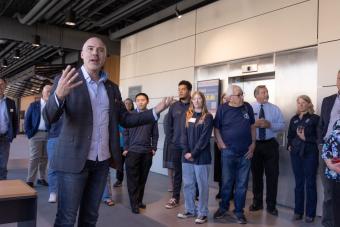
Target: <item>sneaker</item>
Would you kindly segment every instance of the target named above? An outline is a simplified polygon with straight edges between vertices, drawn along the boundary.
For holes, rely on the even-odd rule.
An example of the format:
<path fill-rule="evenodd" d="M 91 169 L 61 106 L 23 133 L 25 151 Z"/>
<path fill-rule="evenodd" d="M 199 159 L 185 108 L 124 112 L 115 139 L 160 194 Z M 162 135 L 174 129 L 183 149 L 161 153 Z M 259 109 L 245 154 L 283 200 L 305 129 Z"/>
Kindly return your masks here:
<path fill-rule="evenodd" d="M 45 179 L 38 179 L 37 182 L 38 185 L 47 186 L 48 186 L 48 184 Z"/>
<path fill-rule="evenodd" d="M 189 212 L 184 212 L 186 213 L 178 213 L 177 216 L 178 218 L 183 219 L 195 217 L 195 215 Z"/>
<path fill-rule="evenodd" d="M 196 218 L 195 221 L 196 224 L 202 224 L 206 222 L 207 222 L 207 216 L 200 216 Z"/>
<path fill-rule="evenodd" d="M 221 211 L 223 210 L 219 209 L 214 213 L 214 216 L 213 214 L 214 219 L 219 219 L 223 218 L 226 214 L 226 211 Z"/>
<path fill-rule="evenodd" d="M 114 183 L 113 187 L 121 187 L 122 186 L 122 182 L 118 180 Z"/>
<path fill-rule="evenodd" d="M 305 219 L 306 224 L 307 223 L 311 223 L 314 222 L 314 217 L 310 217 L 306 216 Z"/>
<path fill-rule="evenodd" d="M 247 221 L 244 215 L 241 216 L 237 217 L 236 216 L 237 223 L 240 224 L 247 224 Z"/>
<path fill-rule="evenodd" d="M 48 201 L 50 203 L 56 203 L 57 201 L 57 197 L 56 193 L 52 193 L 54 192 L 50 193 Z"/>
<path fill-rule="evenodd" d="M 174 208 L 178 206 L 178 203 L 176 199 L 174 198 L 173 198 L 169 199 L 169 200 L 165 206 L 165 208 L 170 209 Z"/>

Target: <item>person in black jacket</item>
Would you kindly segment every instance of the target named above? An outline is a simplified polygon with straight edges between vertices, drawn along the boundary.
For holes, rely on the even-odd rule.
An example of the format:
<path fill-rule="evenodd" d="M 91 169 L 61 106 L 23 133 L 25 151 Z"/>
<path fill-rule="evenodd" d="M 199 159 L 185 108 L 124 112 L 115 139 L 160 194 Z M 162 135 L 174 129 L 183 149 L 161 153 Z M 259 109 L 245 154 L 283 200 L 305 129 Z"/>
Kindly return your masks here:
<path fill-rule="evenodd" d="M 297 114 L 293 116 L 290 121 L 288 133 L 288 150 L 290 153 L 292 165 L 296 183 L 295 190 L 295 206 L 293 220 L 301 220 L 305 212 L 305 222 L 313 222 L 316 214 L 317 198 L 316 177 L 318 166 L 318 154 L 317 135 L 317 131 L 319 120 L 319 116 L 314 113 L 313 105 L 310 98 L 306 95 L 302 95 L 297 98 Z M 305 202 L 305 193 L 306 195 L 306 205 Z"/>
<path fill-rule="evenodd" d="M 332 132 L 334 123 L 340 118 L 340 69 L 337 74 L 336 83 L 337 89 L 338 89 L 337 93 L 324 98 L 322 101 L 320 119 L 319 130 L 321 133 L 319 142 L 322 144 L 326 141 L 328 137 Z M 334 227 L 334 216 L 332 208 L 332 201 L 333 187 L 329 180 L 326 178 L 324 174 L 321 174 L 321 178 L 324 190 L 323 211 L 322 222 L 323 226 L 328 227 Z M 323 172 L 327 168 L 325 162 L 320 162 L 320 167 Z"/>
<path fill-rule="evenodd" d="M 132 212 L 138 214 L 140 208 L 145 209 L 146 205 L 143 203 L 143 199 L 145 186 L 147 179 L 152 163 L 152 158 L 155 154 L 157 149 L 157 144 L 159 136 L 158 130 L 158 126 L 157 122 L 153 123 L 124 130 L 124 145 L 125 146 L 123 154 L 126 158 L 126 166 L 127 182 L 128 190 Z M 143 112 L 147 110 L 147 105 L 149 101 L 147 94 L 143 93 L 139 93 L 135 96 L 135 100 L 137 104 L 137 108 L 134 112 Z"/>
<path fill-rule="evenodd" d="M 0 78 L 0 180 L 7 180 L 7 165 L 9 157 L 10 148 L 10 144 L 16 136 L 18 129 L 18 120 L 16 108 L 14 100 L 7 98 L 4 93 L 6 88 L 6 82 L 4 78 Z"/>
<path fill-rule="evenodd" d="M 210 142 L 213 126 L 213 116 L 209 113 L 207 109 L 205 97 L 202 92 L 197 91 L 193 93 L 190 105 L 188 110 L 183 117 L 183 124 L 185 124 L 181 139 L 181 145 L 183 150 L 182 165 L 183 185 L 184 185 L 183 189 L 185 202 L 185 212 L 177 215 L 178 218 L 184 218 L 196 216 L 195 223 L 200 224 L 206 222 L 208 214 L 209 178 L 209 173 L 211 161 Z M 199 195 L 198 206 L 195 205 L 196 188 L 196 184 L 198 185 Z"/>

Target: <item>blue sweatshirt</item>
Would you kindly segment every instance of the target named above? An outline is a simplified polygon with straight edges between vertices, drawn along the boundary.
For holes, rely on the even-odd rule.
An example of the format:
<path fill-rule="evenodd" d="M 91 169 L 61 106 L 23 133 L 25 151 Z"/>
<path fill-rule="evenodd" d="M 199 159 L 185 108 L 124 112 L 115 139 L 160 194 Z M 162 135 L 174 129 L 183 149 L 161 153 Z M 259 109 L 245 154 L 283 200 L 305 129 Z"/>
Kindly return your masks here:
<path fill-rule="evenodd" d="M 180 140 L 184 125 L 183 124 L 182 117 L 187 110 L 188 110 L 190 102 L 186 103 L 180 102 L 182 101 L 177 101 L 170 106 L 168 113 L 167 123 L 168 129 L 168 135 L 169 143 L 171 143 L 176 147 L 181 150 L 181 142 Z"/>
<path fill-rule="evenodd" d="M 129 152 L 144 153 L 148 153 L 152 151 L 152 150 L 156 151 L 157 150 L 157 146 L 159 135 L 158 130 L 158 126 L 157 122 L 153 122 L 155 123 L 147 124 L 145 125 L 132 128 L 126 128 L 124 131 L 124 136 L 123 134 L 124 142 L 124 150 L 128 150 Z M 137 110 L 132 111 L 137 113 Z"/>
<path fill-rule="evenodd" d="M 183 156 L 182 161 L 185 163 L 192 163 L 198 165 L 204 165 L 211 164 L 210 140 L 212 134 L 213 124 L 213 117 L 211 114 L 207 114 L 203 122 L 198 122 L 202 114 L 200 113 L 194 113 L 191 119 L 192 123 L 189 120 L 188 127 L 184 127 L 184 130 L 181 139 L 181 144 L 183 151 Z M 184 158 L 185 153 L 191 153 L 192 155 L 193 161 L 190 161 Z M 181 118 L 183 119 L 183 123 L 185 126 L 185 115 Z"/>

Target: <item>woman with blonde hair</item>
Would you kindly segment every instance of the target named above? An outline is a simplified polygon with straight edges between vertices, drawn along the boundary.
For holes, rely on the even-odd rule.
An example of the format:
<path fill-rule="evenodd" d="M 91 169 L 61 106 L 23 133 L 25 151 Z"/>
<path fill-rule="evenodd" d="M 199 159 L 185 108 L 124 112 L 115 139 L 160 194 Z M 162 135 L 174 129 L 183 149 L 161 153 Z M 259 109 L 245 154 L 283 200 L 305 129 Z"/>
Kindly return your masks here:
<path fill-rule="evenodd" d="M 182 165 L 183 190 L 185 202 L 185 212 L 177 215 L 178 218 L 185 218 L 197 216 L 194 223 L 201 224 L 207 221 L 208 211 L 208 204 L 209 186 L 208 182 L 209 178 L 209 173 L 211 161 L 210 144 L 210 139 L 213 127 L 213 116 L 209 113 L 207 109 L 205 95 L 201 92 L 197 91 L 192 94 L 191 102 L 187 112 L 183 117 L 183 122 L 184 126 L 181 141 L 181 145 L 183 150 Z M 197 184 L 199 193 L 198 206 L 195 205 L 195 201 L 196 189 L 195 184 Z"/>
<path fill-rule="evenodd" d="M 314 221 L 316 213 L 317 198 L 316 181 L 316 177 L 318 165 L 318 156 L 317 133 L 319 119 L 318 115 L 314 114 L 314 108 L 311 100 L 307 95 L 302 95 L 297 98 L 297 111 L 290 121 L 288 133 L 288 144 L 287 148 L 290 153 L 292 166 L 295 178 L 295 206 L 293 220 L 301 220 L 305 213 L 305 222 L 309 223 Z M 306 202 L 304 201 L 306 197 Z"/>

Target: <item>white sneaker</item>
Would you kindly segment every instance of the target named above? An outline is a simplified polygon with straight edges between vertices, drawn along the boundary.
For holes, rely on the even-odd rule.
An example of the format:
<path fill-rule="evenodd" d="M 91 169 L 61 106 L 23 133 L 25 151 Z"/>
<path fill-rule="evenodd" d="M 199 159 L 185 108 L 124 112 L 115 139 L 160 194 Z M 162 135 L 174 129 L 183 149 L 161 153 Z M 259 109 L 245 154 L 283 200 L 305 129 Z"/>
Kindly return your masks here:
<path fill-rule="evenodd" d="M 50 193 L 50 195 L 48 201 L 50 203 L 56 203 L 57 201 L 57 197 L 56 193 Z"/>

